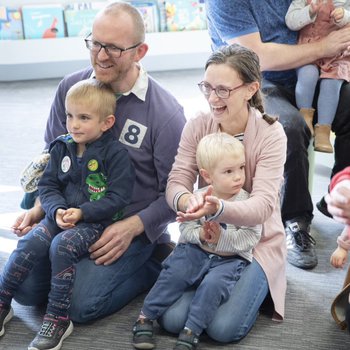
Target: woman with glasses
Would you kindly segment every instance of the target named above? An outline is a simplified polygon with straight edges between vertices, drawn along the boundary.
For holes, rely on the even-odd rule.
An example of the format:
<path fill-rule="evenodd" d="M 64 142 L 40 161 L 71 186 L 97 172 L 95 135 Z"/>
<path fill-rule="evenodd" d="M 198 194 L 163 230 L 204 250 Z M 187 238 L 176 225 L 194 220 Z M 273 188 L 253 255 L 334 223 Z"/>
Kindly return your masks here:
<path fill-rule="evenodd" d="M 252 263 L 247 266 L 235 286 L 229 299 L 220 306 L 214 317 L 205 330 L 211 338 L 223 343 L 237 341 L 246 336 L 256 321 L 262 303 L 266 300 L 272 301 L 271 314 L 275 320 L 283 320 L 286 288 L 285 263 L 286 259 L 286 248 L 285 235 L 280 212 L 280 191 L 283 179 L 283 172 L 286 155 L 286 137 L 281 124 L 274 118 L 265 114 L 260 91 L 261 74 L 258 56 L 252 50 L 236 45 L 232 45 L 219 49 L 210 56 L 205 67 L 204 80 L 198 85 L 209 105 L 211 112 L 202 112 L 187 122 L 183 132 L 175 161 L 168 180 L 166 195 L 168 203 L 178 214 L 178 221 L 194 220 L 205 216 L 207 220 L 240 226 L 263 225 L 261 240 L 254 249 Z M 248 199 L 236 202 L 220 200 L 210 195 L 210 191 L 192 193 L 198 176 L 198 186 L 203 188 L 204 182 L 199 173 L 195 158 L 197 145 L 206 134 L 224 132 L 241 139 L 245 147 L 246 166 L 245 171 L 246 178 L 244 188 L 251 195 Z M 195 287 L 184 293 L 182 297 L 167 310 L 160 321 L 165 329 L 173 333 L 181 332 L 188 316 L 188 310 L 195 292 Z"/>

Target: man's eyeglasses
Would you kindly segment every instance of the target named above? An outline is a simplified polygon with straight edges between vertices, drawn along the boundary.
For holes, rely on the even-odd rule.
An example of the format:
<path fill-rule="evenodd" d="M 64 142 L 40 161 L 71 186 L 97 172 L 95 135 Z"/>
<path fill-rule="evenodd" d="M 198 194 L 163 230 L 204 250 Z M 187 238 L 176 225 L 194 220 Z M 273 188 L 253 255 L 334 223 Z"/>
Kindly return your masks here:
<path fill-rule="evenodd" d="M 88 38 L 92 35 L 91 34 L 86 38 L 85 39 L 84 38 L 87 49 L 88 49 L 95 54 L 98 54 L 101 50 L 103 48 L 107 54 L 116 58 L 119 58 L 122 54 L 124 52 L 135 48 L 139 46 L 143 42 L 140 42 L 130 47 L 126 48 L 121 48 L 111 44 L 105 45 L 97 41 Z"/>
<path fill-rule="evenodd" d="M 220 86 L 214 88 L 208 83 L 204 81 L 203 81 L 198 84 L 199 90 L 208 98 L 213 90 L 215 91 L 216 96 L 222 99 L 226 99 L 230 97 L 231 92 L 236 90 L 244 86 L 246 84 L 244 83 L 240 84 L 242 85 L 237 86 L 234 88 L 230 89 L 226 87 Z"/>

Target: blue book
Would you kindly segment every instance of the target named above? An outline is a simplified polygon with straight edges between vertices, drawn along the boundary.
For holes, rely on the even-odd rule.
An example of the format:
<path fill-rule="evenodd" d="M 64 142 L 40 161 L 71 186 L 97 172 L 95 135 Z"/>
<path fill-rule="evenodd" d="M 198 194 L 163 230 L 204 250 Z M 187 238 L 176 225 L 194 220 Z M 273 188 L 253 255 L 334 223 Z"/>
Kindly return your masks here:
<path fill-rule="evenodd" d="M 197 30 L 207 29 L 206 20 L 205 7 L 202 0 L 198 1 L 186 0 L 166 0 L 166 14 L 167 30 L 170 31 Z"/>
<path fill-rule="evenodd" d="M 90 34 L 92 29 L 92 25 L 95 17 L 99 10 L 105 6 L 105 4 L 101 2 L 91 3 L 87 2 L 78 3 L 70 4 L 65 7 L 64 14 L 66 25 L 67 32 L 67 36 L 72 37 L 84 37 Z"/>
<path fill-rule="evenodd" d="M 19 8 L 0 6 L 0 40 L 19 40 L 24 38 L 23 34 L 22 19 L 21 12 Z"/>
<path fill-rule="evenodd" d="M 24 33 L 25 39 L 36 39 L 40 38 L 44 39 L 51 38 L 61 38 L 65 36 L 65 31 L 63 15 L 63 7 L 58 4 L 53 4 L 49 5 L 24 5 L 22 8 L 22 13 Z"/>

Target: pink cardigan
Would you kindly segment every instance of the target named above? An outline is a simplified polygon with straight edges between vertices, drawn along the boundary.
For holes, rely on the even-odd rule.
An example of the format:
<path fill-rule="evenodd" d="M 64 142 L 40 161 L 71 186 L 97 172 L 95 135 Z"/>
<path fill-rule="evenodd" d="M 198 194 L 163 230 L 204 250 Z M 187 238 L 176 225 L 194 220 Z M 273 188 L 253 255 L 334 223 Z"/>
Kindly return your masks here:
<path fill-rule="evenodd" d="M 254 257 L 262 267 L 267 277 L 270 291 L 274 304 L 276 319 L 283 319 L 284 315 L 286 284 L 285 266 L 286 262 L 286 248 L 284 227 L 281 219 L 280 204 L 280 191 L 283 180 L 283 173 L 286 156 L 286 136 L 280 123 L 276 122 L 271 125 L 266 122 L 258 110 L 251 107 L 243 141 L 245 147 L 246 165 L 246 178 L 244 189 L 251 194 L 248 200 L 233 202 L 226 202 L 224 211 L 218 220 L 231 224 L 248 226 L 263 225 L 262 236 L 260 241 L 253 252 Z M 195 156 L 197 144 L 202 137 L 210 133 L 219 132 L 219 125 L 213 122 L 210 113 L 200 113 L 198 116 L 188 121 L 183 131 L 177 155 L 168 179 L 166 198 L 169 205 L 175 210 L 174 201 L 177 193 L 184 192 L 192 192 L 197 179 L 198 173 Z M 199 179 L 199 188 L 204 186 L 203 180 Z"/>

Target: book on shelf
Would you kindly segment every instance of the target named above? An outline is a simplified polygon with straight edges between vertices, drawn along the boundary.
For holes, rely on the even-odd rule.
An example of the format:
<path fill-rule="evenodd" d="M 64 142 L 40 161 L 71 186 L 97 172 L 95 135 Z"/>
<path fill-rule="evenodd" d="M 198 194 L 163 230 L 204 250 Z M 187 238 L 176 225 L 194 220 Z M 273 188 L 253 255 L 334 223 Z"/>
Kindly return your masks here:
<path fill-rule="evenodd" d="M 40 38 L 44 39 L 53 38 L 60 38 L 65 36 L 65 31 L 63 15 L 63 6 L 59 4 L 50 4 L 44 5 L 22 5 L 22 15 L 23 21 L 24 35 L 25 39 L 36 39 Z"/>
<path fill-rule="evenodd" d="M 150 33 L 151 32 L 158 32 L 159 30 L 159 14 L 157 1 L 153 1 L 133 0 L 128 1 L 135 7 L 138 9 L 142 16 L 144 20 L 146 31 L 146 32 Z"/>
<path fill-rule="evenodd" d="M 207 29 L 206 18 L 204 0 L 193 1 L 191 0 L 165 0 L 166 18 L 166 22 L 167 30 L 170 31 L 198 30 Z"/>
<path fill-rule="evenodd" d="M 92 25 L 95 17 L 99 10 L 105 6 L 105 2 L 81 2 L 79 3 L 73 3 L 66 6 L 64 10 L 64 15 L 66 26 L 67 32 L 67 36 L 72 37 L 84 37 L 90 34 L 92 29 Z"/>
<path fill-rule="evenodd" d="M 22 18 L 20 8 L 12 7 L 0 6 L 0 40 L 19 40 L 24 38 L 23 31 L 22 22 Z"/>

